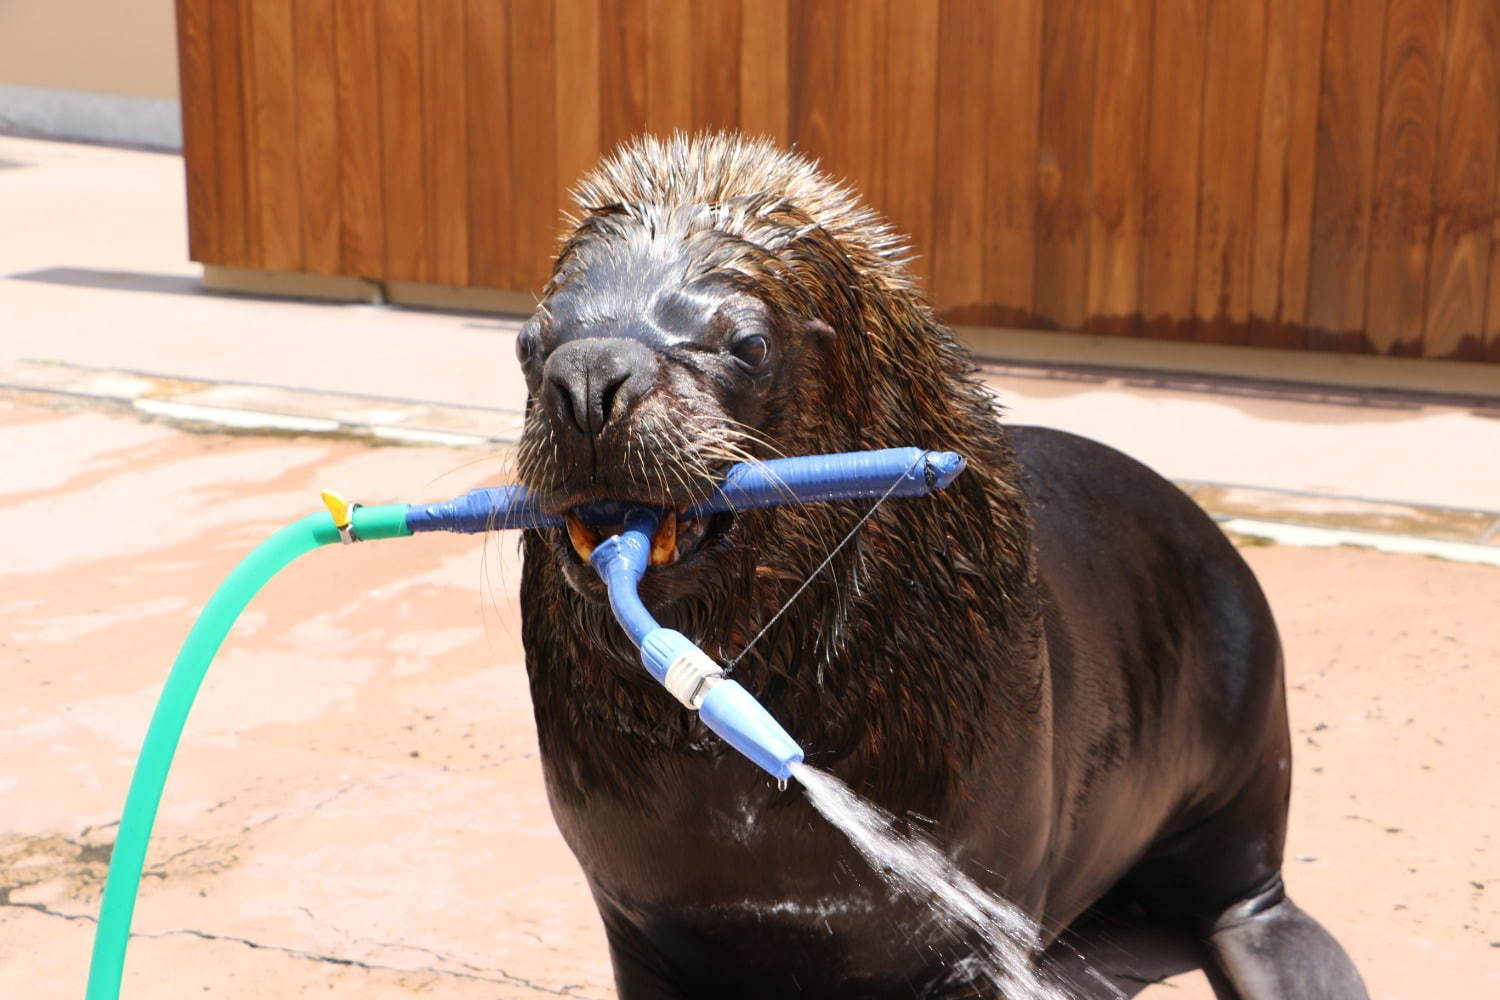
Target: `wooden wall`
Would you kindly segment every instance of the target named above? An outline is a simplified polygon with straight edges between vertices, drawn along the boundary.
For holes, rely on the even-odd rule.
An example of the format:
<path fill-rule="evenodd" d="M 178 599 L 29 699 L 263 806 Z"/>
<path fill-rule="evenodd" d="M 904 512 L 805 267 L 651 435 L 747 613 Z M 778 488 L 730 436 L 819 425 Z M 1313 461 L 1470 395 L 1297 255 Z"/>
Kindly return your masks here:
<path fill-rule="evenodd" d="M 544 281 L 570 184 L 606 150 L 640 132 L 727 127 L 768 134 L 821 158 L 915 239 L 922 276 L 953 321 L 1243 344 L 1500 361 L 1500 0 L 177 0 L 192 257 L 209 264 L 529 290 Z"/>

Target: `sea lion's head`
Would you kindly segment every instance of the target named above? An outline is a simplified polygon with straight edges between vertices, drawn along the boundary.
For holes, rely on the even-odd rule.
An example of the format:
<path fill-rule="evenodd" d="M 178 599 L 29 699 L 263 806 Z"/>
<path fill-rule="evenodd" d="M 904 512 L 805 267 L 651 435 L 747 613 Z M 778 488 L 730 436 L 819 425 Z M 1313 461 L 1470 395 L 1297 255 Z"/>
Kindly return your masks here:
<path fill-rule="evenodd" d="M 554 778 L 576 790 L 603 782 L 630 796 L 651 783 L 648 753 L 665 746 L 697 746 L 701 736 L 640 668 L 637 653 L 616 625 L 586 554 L 600 533 L 569 516 L 602 499 L 647 504 L 675 512 L 711 495 L 729 465 L 777 457 L 908 446 L 959 452 L 970 467 L 953 485 L 933 496 L 871 508 L 869 501 L 778 506 L 675 523 L 675 536 L 658 536 L 657 560 L 641 581 L 640 596 L 663 625 L 681 630 L 823 754 L 900 754 L 913 781 L 937 790 L 949 740 L 923 741 L 911 717 L 957 719 L 955 705 L 972 702 L 978 679 L 929 669 L 936 648 L 959 647 L 964 662 L 1001 662 L 992 627 L 1027 580 L 1025 514 L 989 395 L 973 378 L 973 366 L 907 273 L 908 246 L 878 216 L 807 160 L 766 142 L 726 134 L 629 143 L 583 180 L 576 194 L 579 208 L 537 311 L 518 336 L 517 352 L 528 382 L 528 411 L 517 463 L 520 481 L 572 527 L 526 533 L 522 624 L 534 698 L 562 712 L 542 738 L 573 771 Z M 866 665 L 907 647 L 925 650 L 909 660 L 913 678 L 867 674 Z M 600 725 L 633 737 L 596 754 L 579 749 Z"/>
<path fill-rule="evenodd" d="M 568 518 L 570 531 L 553 533 L 553 552 L 575 590 L 599 596 L 599 583 L 584 561 L 603 530 L 587 527 L 575 512 L 604 498 L 666 508 L 650 575 L 650 595 L 664 602 L 714 586 L 734 550 L 745 550 L 776 516 L 720 514 L 688 522 L 674 513 L 709 495 L 730 464 L 770 457 L 898 445 L 888 414 L 891 382 L 905 383 L 913 359 L 889 352 L 888 316 L 870 317 L 875 300 L 910 289 L 899 266 L 900 246 L 879 220 L 804 159 L 738 136 L 677 137 L 665 142 L 643 139 L 609 159 L 579 187 L 581 214 L 558 259 L 540 306 L 517 337 L 517 352 L 530 395 L 519 466 L 523 483 L 539 494 L 545 507 Z M 825 525 L 799 525 L 823 538 Z"/>

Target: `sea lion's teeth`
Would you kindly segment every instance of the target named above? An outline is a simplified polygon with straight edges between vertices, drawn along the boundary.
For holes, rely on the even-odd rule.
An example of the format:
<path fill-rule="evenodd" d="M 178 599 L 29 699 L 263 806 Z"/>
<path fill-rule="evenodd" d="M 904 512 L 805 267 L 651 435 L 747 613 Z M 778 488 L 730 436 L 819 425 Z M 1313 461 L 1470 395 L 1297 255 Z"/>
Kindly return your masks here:
<path fill-rule="evenodd" d="M 582 560 L 587 563 L 599 541 L 599 536 L 587 526 L 574 514 L 570 512 L 565 515 L 565 519 L 571 543 Z"/>
<path fill-rule="evenodd" d="M 652 540 L 650 564 L 654 566 L 669 565 L 677 560 L 677 512 L 669 509 L 662 518 Z"/>

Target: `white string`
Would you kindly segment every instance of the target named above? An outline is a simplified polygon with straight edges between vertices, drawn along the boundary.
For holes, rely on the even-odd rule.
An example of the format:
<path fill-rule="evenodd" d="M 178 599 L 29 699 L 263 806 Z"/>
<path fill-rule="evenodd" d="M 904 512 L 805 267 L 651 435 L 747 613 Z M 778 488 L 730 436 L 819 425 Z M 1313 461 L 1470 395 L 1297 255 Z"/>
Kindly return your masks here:
<path fill-rule="evenodd" d="M 928 456 L 922 451 L 914 460 L 891 484 L 888 488 L 800 585 L 771 618 L 737 655 L 727 662 L 725 668 L 726 673 L 731 672 L 736 665 L 779 619 L 796 600 L 892 494 L 911 471 Z"/>

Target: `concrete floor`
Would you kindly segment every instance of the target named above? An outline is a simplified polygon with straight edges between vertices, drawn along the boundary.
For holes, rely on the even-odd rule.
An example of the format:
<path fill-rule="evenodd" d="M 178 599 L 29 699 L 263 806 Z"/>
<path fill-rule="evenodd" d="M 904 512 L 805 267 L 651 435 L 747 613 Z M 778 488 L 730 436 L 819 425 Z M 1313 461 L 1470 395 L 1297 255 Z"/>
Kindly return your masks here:
<path fill-rule="evenodd" d="M 366 502 L 440 497 L 504 478 L 508 440 L 523 393 L 511 359 L 513 320 L 200 294 L 183 242 L 181 162 L 173 156 L 1 139 L 0 210 L 0 522 L 0 665 L 0 997 L 80 996 L 101 880 L 130 769 L 163 676 L 201 603 L 248 547 L 315 504 L 318 488 L 330 485 Z M 611 996 L 601 933 L 580 879 L 546 812 L 517 640 L 514 545 L 463 538 L 425 538 L 315 554 L 274 582 L 232 634 L 199 700 L 161 812 L 138 916 L 125 996 Z M 1298 755 L 1288 878 L 1294 895 L 1344 940 L 1380 997 L 1491 995 L 1500 987 L 1500 881 L 1495 672 L 1500 669 L 1500 570 L 1408 555 L 1276 545 L 1244 549 L 1273 599 L 1287 646 Z M 1397 524 L 1445 505 L 1473 521 L 1469 549 L 1497 548 L 1487 520 L 1500 505 L 1500 423 L 1491 410 L 1345 394 L 1322 395 L 1032 368 L 995 368 L 986 375 L 1018 420 L 1047 423 L 1116 443 L 1180 480 L 1254 487 L 1284 507 L 1293 490 L 1378 501 Z M 310 436 L 187 433 L 162 403 L 319 418 L 344 428 L 442 431 L 479 447 L 373 447 L 369 441 Z M 1141 995 L 1207 997 L 1201 974 L 1189 973 Z"/>
<path fill-rule="evenodd" d="M 202 691 L 165 797 L 137 916 L 125 996 L 269 998 L 297 996 L 610 997 L 612 989 L 600 931 L 581 879 L 546 810 L 518 644 L 515 546 L 508 538 L 424 537 L 315 552 L 271 583 L 230 637 Z M 0 646 L 8 694 L 0 708 L 0 997 L 57 998 L 80 996 L 107 854 L 137 748 L 166 670 L 202 602 L 245 551 L 277 526 L 317 506 L 317 488 L 330 484 L 370 501 L 445 496 L 493 478 L 504 457 L 444 448 L 384 447 L 326 439 L 203 434 L 73 405 L 36 406 L 11 399 L 0 404 L 0 451 L 9 457 L 0 490 L 0 536 L 8 539 L 0 595 Z M 1500 988 L 1500 868 L 1496 675 L 1500 668 L 1499 570 L 1413 556 L 1255 545 L 1244 550 L 1275 604 L 1288 652 L 1297 775 L 1287 875 L 1293 894 L 1346 942 L 1380 997 L 1481 996 Z M 1209 997 L 1200 973 L 1187 973 L 1142 995 Z"/>

